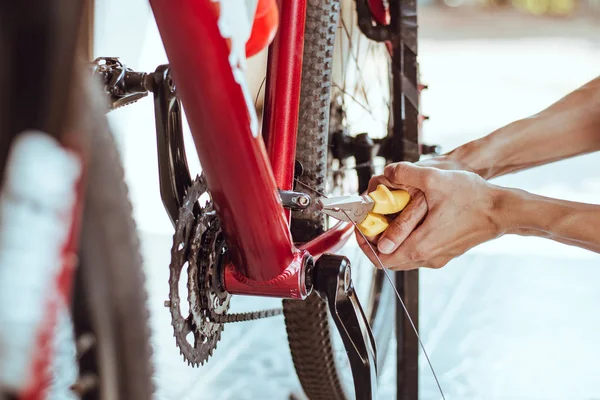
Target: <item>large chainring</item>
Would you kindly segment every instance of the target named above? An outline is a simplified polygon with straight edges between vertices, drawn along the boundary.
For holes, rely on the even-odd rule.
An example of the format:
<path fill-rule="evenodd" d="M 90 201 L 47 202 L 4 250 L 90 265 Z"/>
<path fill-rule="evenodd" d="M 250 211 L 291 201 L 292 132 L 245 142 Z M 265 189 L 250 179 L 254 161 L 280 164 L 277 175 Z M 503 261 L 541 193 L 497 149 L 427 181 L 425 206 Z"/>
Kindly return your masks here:
<path fill-rule="evenodd" d="M 219 221 L 210 201 L 203 205 L 198 205 L 198 200 L 207 188 L 203 177 L 197 177 L 184 198 L 180 210 L 172 245 L 169 282 L 170 298 L 168 305 L 170 310 L 176 343 L 185 360 L 192 366 L 203 364 L 212 354 L 221 335 L 224 323 L 216 321 L 216 316 L 224 316 L 229 307 L 230 295 L 220 289 L 217 280 L 216 264 L 225 249 L 221 239 Z M 187 263 L 188 287 L 189 316 L 185 317 L 181 314 L 179 288 L 181 273 Z"/>
<path fill-rule="evenodd" d="M 199 204 L 198 200 L 208 190 L 204 178 L 201 176 L 196 178 L 184 197 L 182 207 L 180 208 L 171 250 L 171 262 L 169 268 L 169 300 L 166 304 L 170 310 L 176 343 L 184 359 L 189 365 L 196 366 L 204 363 L 212 354 L 220 338 L 224 323 L 250 321 L 279 315 L 283 312 L 281 308 L 239 313 L 227 314 L 230 304 L 231 295 L 222 289 L 219 279 L 218 266 L 222 265 L 222 259 L 227 251 L 221 232 L 220 223 L 210 200 L 203 205 Z M 181 272 L 187 263 L 187 285 L 189 309 L 189 315 L 185 318 L 181 313 L 179 287 Z M 188 341 L 188 337 L 194 341 Z"/>

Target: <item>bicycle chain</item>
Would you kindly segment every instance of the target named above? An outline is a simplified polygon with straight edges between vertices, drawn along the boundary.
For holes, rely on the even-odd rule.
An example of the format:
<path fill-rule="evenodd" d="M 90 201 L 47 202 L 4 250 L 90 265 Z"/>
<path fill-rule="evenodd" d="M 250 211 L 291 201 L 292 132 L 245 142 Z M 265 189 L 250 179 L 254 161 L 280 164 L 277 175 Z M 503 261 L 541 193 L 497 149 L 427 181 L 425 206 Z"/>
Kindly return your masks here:
<path fill-rule="evenodd" d="M 227 314 L 229 308 L 230 294 L 221 289 L 218 280 L 219 273 L 216 268 L 227 249 L 222 238 L 219 220 L 210 201 L 199 207 L 201 213 L 195 213 L 199 197 L 208 190 L 203 176 L 196 178 L 184 197 L 173 239 L 172 255 L 169 280 L 170 299 L 166 304 L 170 309 L 176 343 L 188 364 L 195 366 L 202 364 L 210 357 L 218 342 L 225 323 L 242 322 L 266 318 L 282 314 L 282 309 L 271 309 L 251 312 Z M 184 319 L 179 308 L 180 299 L 178 286 L 182 270 L 187 261 L 188 283 L 187 284 L 190 315 Z M 194 340 L 193 345 L 187 341 L 187 336 L 193 332 Z"/>
<path fill-rule="evenodd" d="M 229 323 L 242 322 L 260 319 L 266 318 L 283 314 L 283 308 L 276 308 L 274 309 L 270 309 L 258 311 L 241 313 L 235 313 L 223 315 L 218 315 L 212 316 L 215 322 L 220 323 Z"/>

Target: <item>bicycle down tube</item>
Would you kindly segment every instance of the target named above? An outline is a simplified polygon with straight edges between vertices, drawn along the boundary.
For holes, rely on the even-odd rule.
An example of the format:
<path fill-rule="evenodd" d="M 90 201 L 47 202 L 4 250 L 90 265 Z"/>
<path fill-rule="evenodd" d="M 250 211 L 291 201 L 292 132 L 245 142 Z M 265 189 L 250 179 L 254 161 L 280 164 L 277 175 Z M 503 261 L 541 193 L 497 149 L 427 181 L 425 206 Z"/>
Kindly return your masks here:
<path fill-rule="evenodd" d="M 340 223 L 321 236 L 298 249 L 294 246 L 290 232 L 288 218 L 280 202 L 278 190 L 292 187 L 295 140 L 297 121 L 297 105 L 300 94 L 299 85 L 282 84 L 299 78 L 288 74 L 299 74 L 303 59 L 289 46 L 303 42 L 304 18 L 305 0 L 287 2 L 281 11 L 297 15 L 283 15 L 281 20 L 289 24 L 279 31 L 276 41 L 280 45 L 271 47 L 270 59 L 276 59 L 275 70 L 269 70 L 269 90 L 275 97 L 268 96 L 268 139 L 276 170 L 272 170 L 268 155 L 262 138 L 252 131 L 250 113 L 240 85 L 236 81 L 229 60 L 230 50 L 219 29 L 217 18 L 210 0 L 150 0 L 152 8 L 169 59 L 178 93 L 184 106 L 198 155 L 230 248 L 230 264 L 225 268 L 225 285 L 228 293 L 290 298 L 304 298 L 309 290 L 304 281 L 305 268 L 313 262 L 310 258 L 339 248 L 351 234 L 351 224 Z M 287 153 L 282 155 L 276 152 L 283 147 Z"/>

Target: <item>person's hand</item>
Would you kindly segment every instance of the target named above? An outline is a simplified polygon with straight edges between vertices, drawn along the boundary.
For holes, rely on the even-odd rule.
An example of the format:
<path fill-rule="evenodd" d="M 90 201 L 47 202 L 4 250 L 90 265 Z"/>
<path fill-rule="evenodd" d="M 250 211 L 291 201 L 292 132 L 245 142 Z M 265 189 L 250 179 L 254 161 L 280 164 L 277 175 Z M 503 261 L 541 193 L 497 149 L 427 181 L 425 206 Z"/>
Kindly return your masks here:
<path fill-rule="evenodd" d="M 374 190 L 379 183 L 391 188 L 408 190 L 411 195 L 411 200 L 408 205 L 390 224 L 384 233 L 374 238 L 368 238 L 371 243 L 365 241 L 357 231 L 357 238 L 360 246 L 375 265 L 380 266 L 370 247 L 376 251 L 385 268 L 397 270 L 406 270 L 421 267 L 439 268 L 445 265 L 452 259 L 462 254 L 474 246 L 502 235 L 505 231 L 501 225 L 502 216 L 499 212 L 499 193 L 502 189 L 490 184 L 474 173 L 463 171 L 447 171 L 442 169 L 419 166 L 408 163 L 395 163 L 386 167 L 382 176 L 372 177 L 368 191 Z"/>

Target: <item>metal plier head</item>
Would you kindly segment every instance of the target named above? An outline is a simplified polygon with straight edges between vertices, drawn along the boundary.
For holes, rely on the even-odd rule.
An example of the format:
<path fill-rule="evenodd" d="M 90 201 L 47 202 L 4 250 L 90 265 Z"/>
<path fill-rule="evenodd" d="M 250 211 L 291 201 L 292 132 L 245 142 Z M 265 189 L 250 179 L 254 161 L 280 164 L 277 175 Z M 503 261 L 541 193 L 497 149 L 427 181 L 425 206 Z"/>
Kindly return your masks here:
<path fill-rule="evenodd" d="M 317 206 L 323 213 L 339 220 L 359 224 L 365 219 L 367 215 L 373 208 L 375 204 L 374 200 L 369 195 L 350 195 L 331 198 L 321 198 L 317 200 Z"/>
<path fill-rule="evenodd" d="M 379 184 L 377 189 L 366 195 L 358 195 L 344 196 L 332 198 L 322 198 L 317 201 L 317 205 L 322 212 L 339 220 L 355 223 L 359 230 L 365 235 L 370 236 L 374 236 L 384 231 L 389 225 L 388 216 L 401 212 L 407 205 L 410 200 L 410 196 L 408 192 L 403 190 L 396 190 L 390 191 L 386 186 Z"/>

